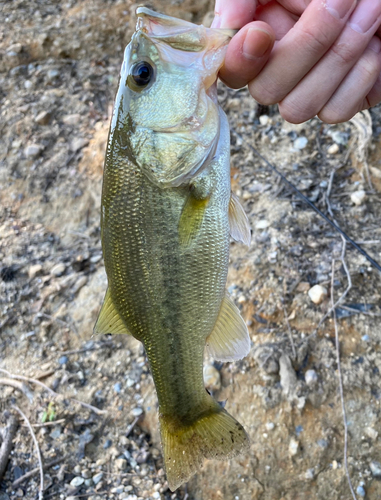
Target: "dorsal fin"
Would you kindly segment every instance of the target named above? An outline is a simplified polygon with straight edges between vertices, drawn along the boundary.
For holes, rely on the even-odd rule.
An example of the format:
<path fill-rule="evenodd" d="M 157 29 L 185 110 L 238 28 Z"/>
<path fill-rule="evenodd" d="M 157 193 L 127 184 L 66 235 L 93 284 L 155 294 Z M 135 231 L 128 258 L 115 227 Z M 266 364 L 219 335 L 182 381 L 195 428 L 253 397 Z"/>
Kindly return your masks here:
<path fill-rule="evenodd" d="M 225 294 L 216 323 L 213 330 L 207 338 L 206 343 L 207 348 L 212 357 L 221 361 L 232 361 L 241 359 L 249 353 L 250 349 L 250 339 L 247 327 L 238 309 L 229 297 Z"/>
<path fill-rule="evenodd" d="M 94 328 L 94 334 L 130 334 L 123 321 L 116 309 L 112 301 L 111 295 L 109 289 L 107 290 L 104 301 L 100 312 Z"/>
<path fill-rule="evenodd" d="M 240 242 L 244 244 L 249 247 L 251 239 L 251 234 L 250 225 L 246 214 L 236 195 L 232 191 L 229 206 L 229 216 L 230 232 L 231 236 L 235 241 Z"/>

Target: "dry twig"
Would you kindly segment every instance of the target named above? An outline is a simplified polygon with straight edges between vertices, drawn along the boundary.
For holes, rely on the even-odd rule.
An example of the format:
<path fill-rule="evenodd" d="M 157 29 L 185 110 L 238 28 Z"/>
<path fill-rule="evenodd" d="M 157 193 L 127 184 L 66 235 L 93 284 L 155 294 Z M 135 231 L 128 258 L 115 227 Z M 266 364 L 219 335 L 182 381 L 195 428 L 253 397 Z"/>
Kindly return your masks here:
<path fill-rule="evenodd" d="M 16 380 L 13 380 L 5 378 L 0 378 L 0 385 L 6 385 L 14 388 L 18 390 L 25 395 L 28 399 L 31 404 L 33 401 L 33 394 L 30 390 L 26 385 Z"/>
<path fill-rule="evenodd" d="M 20 477 L 12 483 L 12 488 L 17 488 L 22 482 L 36 474 L 40 471 L 40 467 L 37 467 L 26 473 Z M 66 457 L 60 457 L 44 465 L 43 469 L 46 470 L 66 460 Z"/>
<path fill-rule="evenodd" d="M 348 428 L 346 416 L 346 412 L 344 396 L 342 373 L 341 369 L 340 352 L 340 347 L 338 329 L 334 299 L 334 265 L 335 261 L 333 258 L 332 263 L 332 269 L 331 292 L 331 299 L 332 305 L 331 309 L 333 316 L 335 332 L 335 339 L 337 362 L 339 381 L 340 397 L 341 401 L 342 411 L 344 430 L 344 465 L 348 483 L 353 499 L 357 500 L 352 484 L 349 472 L 348 463 Z"/>
<path fill-rule="evenodd" d="M 2 443 L 0 449 L 0 482 L 4 474 L 8 462 L 9 456 L 13 446 L 13 439 L 16 433 L 18 425 L 18 419 L 9 412 L 5 411 L 3 415 L 8 420 L 8 424 L 4 431 Z"/>
<path fill-rule="evenodd" d="M 55 398 L 61 396 L 61 395 L 57 393 L 50 388 L 45 384 L 38 380 L 28 377 L 20 375 L 14 375 L 4 369 L 0 369 L 0 372 L 4 373 L 11 379 L 21 380 L 38 385 L 49 392 L 49 394 Z M 106 414 L 107 412 L 99 409 L 90 404 L 81 401 L 70 397 L 68 399 L 79 404 L 84 407 L 90 410 L 99 415 Z M 12 384 L 7 384 L 10 385 Z"/>
<path fill-rule="evenodd" d="M 40 477 L 39 500 L 43 500 L 44 482 L 42 459 L 40 450 L 38 442 L 36 436 L 32 427 L 27 417 L 26 416 L 17 406 L 13 405 L 12 408 L 16 410 L 24 419 L 27 424 L 28 427 L 33 440 L 35 445 L 37 457 L 38 457 L 40 476 Z"/>

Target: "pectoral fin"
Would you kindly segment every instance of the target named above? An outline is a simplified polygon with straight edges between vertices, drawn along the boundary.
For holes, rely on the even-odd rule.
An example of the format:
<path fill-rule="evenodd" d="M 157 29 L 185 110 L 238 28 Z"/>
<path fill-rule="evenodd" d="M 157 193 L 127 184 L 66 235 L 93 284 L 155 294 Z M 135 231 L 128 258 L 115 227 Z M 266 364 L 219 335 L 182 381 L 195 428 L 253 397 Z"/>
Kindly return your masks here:
<path fill-rule="evenodd" d="M 208 351 L 213 358 L 222 361 L 232 361 L 241 359 L 249 353 L 250 349 L 250 339 L 247 327 L 238 309 L 230 298 L 226 295 L 223 300 L 217 320 L 213 330 L 206 340 L 206 344 Z"/>
<path fill-rule="evenodd" d="M 190 194 L 185 204 L 182 212 L 180 218 L 178 230 L 180 244 L 184 247 L 189 246 L 193 242 L 200 230 L 204 216 L 205 210 L 208 204 L 208 198 L 201 199 L 197 199 Z"/>
<path fill-rule="evenodd" d="M 130 334 L 119 314 L 116 309 L 112 301 L 111 295 L 109 289 L 108 289 L 106 293 L 104 301 L 96 323 L 94 329 L 94 334 Z"/>
<path fill-rule="evenodd" d="M 249 223 L 248 218 L 236 195 L 232 192 L 229 205 L 229 215 L 230 233 L 232 238 L 237 242 L 241 242 L 249 247 L 251 239 L 251 232 Z"/>

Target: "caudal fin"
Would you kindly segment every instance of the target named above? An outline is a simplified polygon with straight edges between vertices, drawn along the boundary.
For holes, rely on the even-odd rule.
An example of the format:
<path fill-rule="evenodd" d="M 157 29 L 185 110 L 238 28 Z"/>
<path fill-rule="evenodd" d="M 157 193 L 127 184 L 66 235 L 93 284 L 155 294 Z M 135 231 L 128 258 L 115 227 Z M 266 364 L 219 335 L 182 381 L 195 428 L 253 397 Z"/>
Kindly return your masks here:
<path fill-rule="evenodd" d="M 214 409 L 208 413 L 203 415 L 190 425 L 183 426 L 170 421 L 164 416 L 160 416 L 161 436 L 167 477 L 169 488 L 173 491 L 186 481 L 201 468 L 204 458 L 213 459 L 228 459 L 240 454 L 249 444 L 249 439 L 243 427 L 228 413 L 216 403 Z"/>

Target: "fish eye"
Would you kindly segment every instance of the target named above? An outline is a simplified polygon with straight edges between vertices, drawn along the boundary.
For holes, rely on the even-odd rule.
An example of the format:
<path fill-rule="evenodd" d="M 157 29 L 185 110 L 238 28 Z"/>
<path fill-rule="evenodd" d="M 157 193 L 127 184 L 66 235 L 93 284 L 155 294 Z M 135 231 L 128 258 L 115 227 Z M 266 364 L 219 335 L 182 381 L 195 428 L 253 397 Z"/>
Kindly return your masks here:
<path fill-rule="evenodd" d="M 132 89 L 137 91 L 142 90 L 148 86 L 153 80 L 154 76 L 154 68 L 149 62 L 145 61 L 141 61 L 136 63 L 131 67 L 129 76 L 127 82 Z"/>

